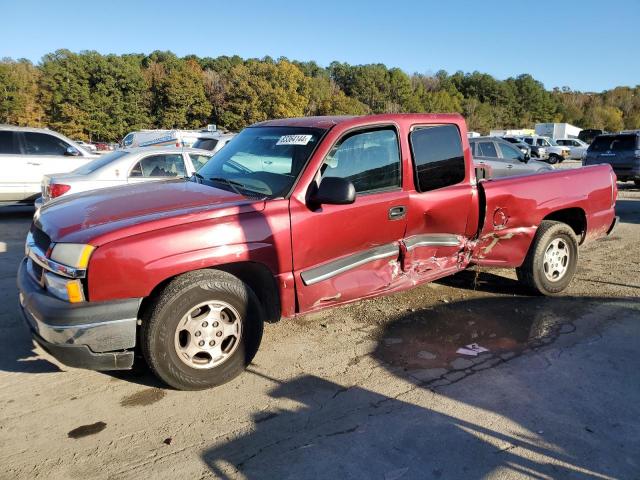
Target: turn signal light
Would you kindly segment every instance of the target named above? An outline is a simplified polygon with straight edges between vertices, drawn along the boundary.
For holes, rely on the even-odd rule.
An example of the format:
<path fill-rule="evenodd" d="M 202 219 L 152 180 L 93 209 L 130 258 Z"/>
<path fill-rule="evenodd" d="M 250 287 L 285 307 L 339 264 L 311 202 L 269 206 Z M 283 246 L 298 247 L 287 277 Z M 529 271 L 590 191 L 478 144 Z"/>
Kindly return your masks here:
<path fill-rule="evenodd" d="M 62 184 L 51 184 L 49 188 L 50 190 L 50 197 L 52 198 L 56 198 L 64 194 L 70 190 L 71 186 L 70 185 Z"/>

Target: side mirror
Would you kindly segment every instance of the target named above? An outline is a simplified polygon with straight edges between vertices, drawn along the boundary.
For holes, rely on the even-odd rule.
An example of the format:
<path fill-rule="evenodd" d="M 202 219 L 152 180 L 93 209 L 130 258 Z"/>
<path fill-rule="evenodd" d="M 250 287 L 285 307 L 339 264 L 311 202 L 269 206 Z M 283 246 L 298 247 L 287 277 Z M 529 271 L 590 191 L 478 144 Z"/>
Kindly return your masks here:
<path fill-rule="evenodd" d="M 310 198 L 311 202 L 315 204 L 328 204 L 341 205 L 354 203 L 356 196 L 355 186 L 350 181 L 337 177 L 328 177 L 321 180 L 321 182 L 316 192 Z"/>
<path fill-rule="evenodd" d="M 522 158 L 521 156 L 521 160 L 523 163 L 527 163 L 530 159 L 531 158 L 529 153 L 525 153 L 524 153 Z"/>
<path fill-rule="evenodd" d="M 71 146 L 68 146 L 64 154 L 66 156 L 79 156 L 80 154 L 80 152 L 75 148 Z"/>

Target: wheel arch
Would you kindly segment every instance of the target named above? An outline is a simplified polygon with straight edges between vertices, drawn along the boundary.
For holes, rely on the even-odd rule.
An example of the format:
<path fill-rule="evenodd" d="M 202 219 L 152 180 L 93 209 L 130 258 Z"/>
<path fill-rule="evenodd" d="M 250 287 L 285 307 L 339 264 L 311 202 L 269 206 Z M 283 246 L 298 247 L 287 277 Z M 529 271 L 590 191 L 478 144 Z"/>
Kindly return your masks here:
<path fill-rule="evenodd" d="M 242 261 L 211 266 L 200 270 L 218 270 L 226 272 L 236 277 L 251 288 L 258 298 L 263 307 L 266 321 L 272 323 L 278 321 L 281 317 L 281 308 L 280 295 L 276 279 L 267 266 L 261 263 L 253 261 Z M 145 311 L 146 312 L 151 304 L 161 293 L 171 281 L 180 276 L 191 272 L 187 271 L 172 276 L 164 279 L 153 288 L 149 295 L 142 299 L 139 309 L 138 318 L 143 320 Z"/>
<path fill-rule="evenodd" d="M 554 211 L 546 215 L 542 220 L 556 221 L 559 222 L 564 223 L 571 227 L 579 240 L 579 244 L 582 244 L 585 238 L 587 230 L 587 219 L 585 211 L 579 207 L 572 207 Z"/>

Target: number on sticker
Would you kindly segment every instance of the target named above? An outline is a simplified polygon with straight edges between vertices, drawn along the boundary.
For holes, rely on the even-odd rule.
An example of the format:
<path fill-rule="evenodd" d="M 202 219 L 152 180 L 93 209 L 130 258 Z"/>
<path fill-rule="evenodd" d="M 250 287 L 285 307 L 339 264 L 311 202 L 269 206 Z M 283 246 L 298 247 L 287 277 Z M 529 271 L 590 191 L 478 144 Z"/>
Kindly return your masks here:
<path fill-rule="evenodd" d="M 296 135 L 285 135 L 281 136 L 276 145 L 307 145 L 313 136 L 311 135 L 305 135 L 300 134 Z"/>

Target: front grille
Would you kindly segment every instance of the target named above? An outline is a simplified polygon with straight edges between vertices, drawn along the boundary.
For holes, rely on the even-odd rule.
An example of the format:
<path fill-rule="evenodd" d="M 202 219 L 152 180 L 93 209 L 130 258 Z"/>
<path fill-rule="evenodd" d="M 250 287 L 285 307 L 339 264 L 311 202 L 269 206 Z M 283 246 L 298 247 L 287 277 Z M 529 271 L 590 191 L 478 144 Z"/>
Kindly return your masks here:
<path fill-rule="evenodd" d="M 43 253 L 47 252 L 52 242 L 49 236 L 44 232 L 38 228 L 33 224 L 32 225 L 30 231 L 31 231 L 32 237 L 35 244 Z"/>

